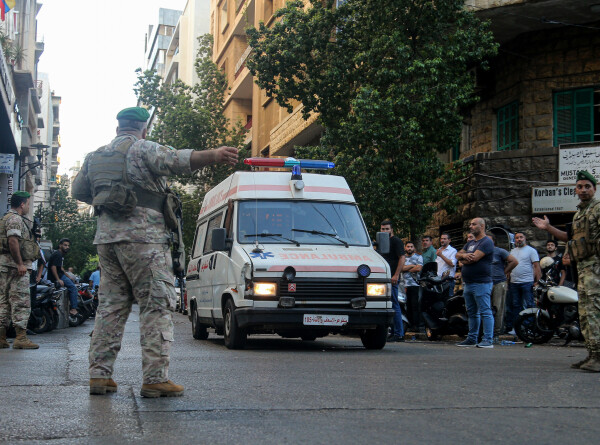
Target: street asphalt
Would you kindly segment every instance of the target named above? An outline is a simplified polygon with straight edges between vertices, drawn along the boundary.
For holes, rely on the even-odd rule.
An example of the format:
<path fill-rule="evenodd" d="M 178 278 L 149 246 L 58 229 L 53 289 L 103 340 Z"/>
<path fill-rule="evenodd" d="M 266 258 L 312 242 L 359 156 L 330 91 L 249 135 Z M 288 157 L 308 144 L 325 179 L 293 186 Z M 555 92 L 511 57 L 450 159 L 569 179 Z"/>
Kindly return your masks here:
<path fill-rule="evenodd" d="M 452 341 L 432 342 L 419 340 L 388 344 L 382 351 L 366 351 L 358 338 L 332 336 L 312 342 L 268 336 L 250 337 L 246 350 L 227 350 L 221 337 L 212 334 L 206 342 L 192 339 L 190 322 L 182 314 L 174 314 L 176 341 L 172 350 L 170 379 L 186 387 L 183 398 L 144 399 L 139 394 L 142 379 L 138 313 L 134 310 L 126 327 L 122 349 L 117 361 L 114 378 L 119 385 L 117 393 L 104 396 L 88 395 L 87 354 L 92 320 L 77 328 L 54 331 L 31 338 L 41 346 L 39 350 L 0 349 L 0 443 L 62 444 L 181 443 L 256 444 L 337 443 L 428 444 L 490 443 L 515 444 L 594 444 L 600 436 L 600 375 L 569 369 L 570 364 L 586 356 L 581 344 L 564 347 L 553 344 L 526 348 L 521 344 L 484 349 L 456 347 Z"/>

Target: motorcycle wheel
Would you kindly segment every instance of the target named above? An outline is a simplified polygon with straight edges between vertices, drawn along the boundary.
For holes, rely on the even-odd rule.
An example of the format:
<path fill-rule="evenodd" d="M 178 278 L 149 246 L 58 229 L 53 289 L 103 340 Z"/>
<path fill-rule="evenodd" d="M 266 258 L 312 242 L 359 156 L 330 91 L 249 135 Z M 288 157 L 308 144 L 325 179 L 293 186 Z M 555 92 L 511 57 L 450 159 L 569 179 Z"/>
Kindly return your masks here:
<path fill-rule="evenodd" d="M 541 332 L 536 325 L 536 314 L 532 313 L 526 313 L 528 314 L 519 315 L 515 321 L 514 326 L 515 331 L 518 337 L 525 343 L 542 344 L 547 342 L 553 337 L 553 332 Z"/>
<path fill-rule="evenodd" d="M 68 317 L 69 321 L 69 327 L 76 327 L 82 324 L 84 321 L 83 317 L 79 314 L 74 315 L 70 314 L 69 315 Z"/>
<path fill-rule="evenodd" d="M 51 330 L 52 325 L 53 321 L 49 316 L 48 311 L 44 310 L 39 314 L 39 317 L 36 317 L 40 323 L 35 326 L 31 330 L 37 334 L 40 334 Z"/>
<path fill-rule="evenodd" d="M 436 341 L 440 339 L 440 335 L 436 331 L 432 329 L 428 326 L 426 326 L 425 331 L 428 340 L 431 341 Z"/>

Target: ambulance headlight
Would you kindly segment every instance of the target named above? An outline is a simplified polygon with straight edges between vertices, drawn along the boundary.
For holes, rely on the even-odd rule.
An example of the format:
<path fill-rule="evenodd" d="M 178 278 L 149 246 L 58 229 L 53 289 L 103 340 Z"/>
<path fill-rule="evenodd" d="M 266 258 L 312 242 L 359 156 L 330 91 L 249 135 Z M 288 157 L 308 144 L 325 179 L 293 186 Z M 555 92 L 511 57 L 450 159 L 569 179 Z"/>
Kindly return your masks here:
<path fill-rule="evenodd" d="M 368 283 L 367 286 L 367 296 L 386 296 L 386 292 L 387 288 L 386 284 L 378 283 Z"/>
<path fill-rule="evenodd" d="M 274 283 L 259 282 L 255 282 L 253 286 L 253 291 L 254 295 L 261 296 L 276 296 L 276 284 Z"/>

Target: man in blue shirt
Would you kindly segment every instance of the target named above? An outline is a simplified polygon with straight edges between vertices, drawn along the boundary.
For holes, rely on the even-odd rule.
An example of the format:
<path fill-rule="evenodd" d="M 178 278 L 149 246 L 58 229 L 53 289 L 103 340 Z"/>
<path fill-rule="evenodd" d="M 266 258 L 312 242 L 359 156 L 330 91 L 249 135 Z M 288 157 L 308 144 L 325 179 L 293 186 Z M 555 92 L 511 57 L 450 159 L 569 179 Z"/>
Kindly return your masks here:
<path fill-rule="evenodd" d="M 494 321 L 491 306 L 491 293 L 493 284 L 491 268 L 494 248 L 493 242 L 485 234 L 485 221 L 481 218 L 474 218 L 469 225 L 470 231 L 475 237 L 474 241 L 469 241 L 455 257 L 463 263 L 461 276 L 464 284 L 463 294 L 467 310 L 469 330 L 467 339 L 456 345 L 464 347 L 476 346 L 482 348 L 493 348 L 492 340 Z M 481 342 L 477 343 L 478 334 L 481 321 L 483 321 L 483 338 Z"/>
<path fill-rule="evenodd" d="M 90 289 L 95 289 L 100 283 L 100 265 L 97 265 L 97 270 L 92 273 L 89 278 L 89 285 Z"/>

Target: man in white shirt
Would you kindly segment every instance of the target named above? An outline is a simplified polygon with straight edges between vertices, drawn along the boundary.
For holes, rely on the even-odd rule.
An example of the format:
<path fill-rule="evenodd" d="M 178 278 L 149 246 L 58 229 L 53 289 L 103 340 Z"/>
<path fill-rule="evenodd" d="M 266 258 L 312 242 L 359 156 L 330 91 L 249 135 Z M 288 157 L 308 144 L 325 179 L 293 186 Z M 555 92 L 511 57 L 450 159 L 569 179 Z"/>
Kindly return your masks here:
<path fill-rule="evenodd" d="M 442 233 L 440 237 L 440 247 L 437 251 L 437 256 L 436 260 L 437 264 L 437 272 L 438 276 L 442 276 L 444 272 L 449 271 L 449 275 L 452 279 L 450 290 L 450 296 L 453 296 L 454 290 L 454 278 L 456 270 L 456 266 L 457 262 L 456 257 L 457 250 L 450 245 L 450 235 L 447 233 Z"/>
<path fill-rule="evenodd" d="M 526 236 L 520 232 L 515 233 L 515 246 L 510 253 L 519 263 L 510 273 L 510 281 L 508 291 L 507 314 L 507 318 L 505 323 L 507 331 L 511 332 L 514 321 L 520 312 L 525 308 L 535 307 L 535 302 L 533 296 L 533 288 L 541 277 L 541 269 L 539 263 L 539 256 L 536 250 L 526 244 Z"/>

